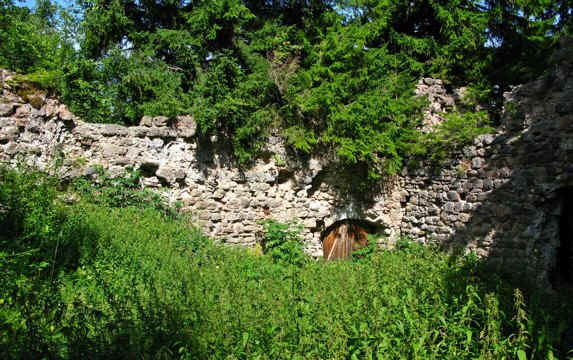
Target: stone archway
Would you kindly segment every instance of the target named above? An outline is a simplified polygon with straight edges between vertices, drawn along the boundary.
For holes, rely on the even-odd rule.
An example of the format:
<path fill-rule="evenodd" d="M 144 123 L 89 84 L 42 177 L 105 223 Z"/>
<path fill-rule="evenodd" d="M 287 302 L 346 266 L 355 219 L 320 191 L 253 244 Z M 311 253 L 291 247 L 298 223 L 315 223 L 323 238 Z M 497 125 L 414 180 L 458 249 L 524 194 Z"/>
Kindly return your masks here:
<path fill-rule="evenodd" d="M 338 221 L 327 228 L 322 234 L 323 256 L 325 260 L 344 259 L 352 256 L 352 252 L 368 246 L 368 235 L 371 234 L 373 235 L 379 233 L 379 227 L 366 221 L 353 219 L 345 219 L 347 220 Z"/>

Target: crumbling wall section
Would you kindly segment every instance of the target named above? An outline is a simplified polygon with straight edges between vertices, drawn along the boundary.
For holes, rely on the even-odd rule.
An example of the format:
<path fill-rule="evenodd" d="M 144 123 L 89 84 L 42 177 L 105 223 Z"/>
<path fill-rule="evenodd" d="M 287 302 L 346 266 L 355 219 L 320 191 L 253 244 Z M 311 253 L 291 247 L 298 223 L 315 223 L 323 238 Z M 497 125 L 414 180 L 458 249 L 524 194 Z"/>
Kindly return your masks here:
<path fill-rule="evenodd" d="M 425 168 L 404 172 L 399 187 L 406 192 L 408 200 L 403 204 L 403 214 L 400 233 L 422 242 L 437 243 L 476 252 L 496 269 L 516 274 L 536 274 L 539 281 L 546 281 L 555 267 L 559 242 L 563 200 L 561 196 L 562 190 L 573 186 L 573 66 L 571 57 L 559 55 L 573 49 L 570 39 L 563 38 L 561 51 L 556 53 L 554 69 L 547 75 L 534 82 L 515 87 L 505 97 L 502 125 L 496 133 L 478 137 L 473 144 L 438 169 Z"/>
<path fill-rule="evenodd" d="M 267 218 L 282 220 L 298 219 L 304 226 L 303 234 L 308 252 L 316 256 L 322 255 L 321 232 L 337 221 L 348 219 L 363 219 L 384 228 L 390 245 L 400 236 L 407 236 L 417 241 L 473 251 L 501 270 L 535 272 L 543 281 L 555 266 L 561 212 L 560 189 L 573 186 L 573 68 L 570 57 L 558 58 L 552 73 L 535 82 L 514 88 L 506 97 L 503 123 L 496 133 L 482 136 L 438 168 L 429 166 L 414 170 L 406 169 L 364 199 L 335 188 L 337 173 L 325 159 L 313 158 L 304 161 L 288 156 L 281 138 L 269 138 L 267 153 L 276 155 L 259 160 L 248 169 L 241 169 L 232 162 L 228 146 L 215 138 L 201 140 L 196 133 L 196 125 L 191 116 L 182 116 L 172 121 L 163 117 L 144 117 L 139 126 L 129 127 L 107 124 L 87 124 L 78 119 L 55 99 L 40 95 L 32 101 L 24 101 L 5 84 L 0 102 L 0 161 L 14 165 L 22 162 L 41 169 L 60 164 L 57 170 L 62 177 L 94 176 L 97 167 L 102 167 L 113 175 L 119 175 L 129 168 L 141 169 L 141 186 L 156 189 L 170 202 L 179 201 L 208 235 L 229 243 L 253 246 L 261 229 L 260 220 Z M 416 93 L 428 97 L 431 103 L 425 114 L 424 132 L 444 120 L 441 113 L 455 105 L 456 97 L 446 92 L 441 82 L 434 79 L 421 79 Z M 3 80 L 9 79 L 12 74 L 3 72 Z"/>
<path fill-rule="evenodd" d="M 112 176 L 120 176 L 129 169 L 139 169 L 142 175 L 141 186 L 157 190 L 171 203 L 180 202 L 182 210 L 190 212 L 199 226 L 209 235 L 221 241 L 248 246 L 254 245 L 261 230 L 260 220 L 271 218 L 284 221 L 295 219 L 301 222 L 308 252 L 315 256 L 322 255 L 321 232 L 333 223 L 346 218 L 365 218 L 384 226 L 387 235 L 392 238 L 397 237 L 401 212 L 399 203 L 400 193 L 396 190 L 377 194 L 374 202 L 362 203 L 349 196 L 342 196 L 327 183 L 319 181 L 327 171 L 325 162 L 318 159 L 311 159 L 302 165 L 298 159 L 286 162 L 286 151 L 281 139 L 274 137 L 269 140 L 267 152 L 279 155 L 259 160 L 248 169 L 241 169 L 232 161 L 229 147 L 215 138 L 199 138 L 196 133 L 196 125 L 191 116 L 181 116 L 172 121 L 164 117 L 143 117 L 139 126 L 128 127 L 112 124 L 88 124 L 75 117 L 58 99 L 42 97 L 32 105 L 13 93 L 9 87 L 5 86 L 0 104 L 0 161 L 11 165 L 26 164 L 35 168 L 57 171 L 60 177 L 69 178 L 82 176 L 95 177 L 100 167 Z M 14 74 L 4 73 L 4 78 L 8 79 Z"/>

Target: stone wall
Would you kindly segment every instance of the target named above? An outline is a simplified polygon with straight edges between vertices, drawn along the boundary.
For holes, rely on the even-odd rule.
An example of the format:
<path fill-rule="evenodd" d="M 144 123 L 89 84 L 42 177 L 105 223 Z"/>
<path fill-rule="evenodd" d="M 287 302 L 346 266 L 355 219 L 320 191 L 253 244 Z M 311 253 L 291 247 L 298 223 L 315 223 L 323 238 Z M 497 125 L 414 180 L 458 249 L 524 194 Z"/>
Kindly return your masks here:
<path fill-rule="evenodd" d="M 534 82 L 516 87 L 505 95 L 504 112 L 501 126 L 496 133 L 478 137 L 474 143 L 440 169 L 422 169 L 414 171 L 404 171 L 399 187 L 408 193 L 408 199 L 403 205 L 403 215 L 399 232 L 423 242 L 434 242 L 476 252 L 493 267 L 505 272 L 535 274 L 538 280 L 544 282 L 550 279 L 560 245 L 560 223 L 564 201 L 573 201 L 562 196 L 573 187 L 573 57 L 560 55 L 573 49 L 570 39 L 562 39 L 562 51 L 556 54 L 555 66 L 549 74 Z"/>
<path fill-rule="evenodd" d="M 247 169 L 240 169 L 232 163 L 228 145 L 214 138 L 206 139 L 198 137 L 192 116 L 182 116 L 172 121 L 163 117 L 143 117 L 140 126 L 130 127 L 105 124 L 87 124 L 78 119 L 55 99 L 39 95 L 27 102 L 15 95 L 8 85 L 4 85 L 0 102 L 0 161 L 14 165 L 22 162 L 44 170 L 60 160 L 59 175 L 65 177 L 94 176 L 97 167 L 102 167 L 113 175 L 120 175 L 129 167 L 140 169 L 143 175 L 141 186 L 157 189 L 171 202 L 179 201 L 185 210 L 190 211 L 206 233 L 228 243 L 253 246 L 261 229 L 258 221 L 267 218 L 283 220 L 298 219 L 304 226 L 303 234 L 308 252 L 315 256 L 322 256 L 321 234 L 331 225 L 340 220 L 359 219 L 380 227 L 390 245 L 402 234 L 421 242 L 449 245 L 486 257 L 491 265 L 509 271 L 535 271 L 540 280 L 547 280 L 549 272 L 554 266 L 559 245 L 560 190 L 573 186 L 573 82 L 571 59 L 566 57 L 558 61 L 551 74 L 535 82 L 517 87 L 507 94 L 503 123 L 496 133 L 483 136 L 439 168 L 405 169 L 400 176 L 384 180 L 383 185 L 364 196 L 340 186 L 340 174 L 335 166 L 321 158 L 304 159 L 289 155 L 280 138 L 270 137 L 265 156 Z M 425 115 L 424 132 L 442 120 L 441 112 L 456 106 L 456 94 L 448 94 L 439 80 L 422 79 L 416 93 L 429 97 L 431 104 Z M 3 80 L 13 75 L 3 72 Z"/>
<path fill-rule="evenodd" d="M 325 167 L 326 162 L 319 159 L 300 159 L 288 156 L 281 138 L 270 137 L 266 156 L 247 169 L 240 169 L 232 162 L 229 146 L 215 138 L 206 139 L 196 136 L 196 125 L 191 116 L 181 116 L 171 122 L 165 117 L 143 117 L 139 126 L 127 127 L 111 124 L 88 124 L 75 117 L 57 99 L 41 97 L 41 101 L 34 101 L 36 107 L 20 98 L 6 84 L 0 104 L 0 161 L 14 165 L 24 163 L 39 169 L 48 169 L 59 161 L 58 173 L 61 177 L 96 176 L 98 166 L 113 176 L 120 176 L 129 168 L 140 169 L 142 174 L 141 186 L 156 189 L 171 203 L 180 202 L 183 210 L 191 212 L 196 221 L 207 234 L 227 243 L 254 246 L 261 229 L 260 220 L 271 217 L 282 221 L 297 219 L 304 225 L 303 234 L 308 252 L 315 256 L 322 256 L 321 232 L 336 221 L 351 218 L 366 219 L 385 226 L 385 234 L 393 238 L 397 236 L 401 214 L 399 190 L 378 194 L 376 202 L 367 204 L 356 201 L 351 195 L 345 196 L 326 183 L 316 181 L 337 177 Z M 14 74 L 4 73 L 4 78 L 8 80 Z"/>

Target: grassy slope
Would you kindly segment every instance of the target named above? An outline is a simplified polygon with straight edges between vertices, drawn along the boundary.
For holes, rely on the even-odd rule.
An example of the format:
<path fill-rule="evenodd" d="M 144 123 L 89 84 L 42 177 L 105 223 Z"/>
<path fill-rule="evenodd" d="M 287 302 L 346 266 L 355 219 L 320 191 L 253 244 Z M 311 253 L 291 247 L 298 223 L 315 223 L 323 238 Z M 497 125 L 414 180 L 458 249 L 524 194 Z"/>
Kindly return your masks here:
<path fill-rule="evenodd" d="M 521 293 L 491 274 L 481 275 L 477 261 L 452 259 L 436 250 L 405 243 L 398 250 L 378 252 L 366 261 L 309 262 L 301 266 L 274 263 L 271 257 L 256 255 L 249 251 L 215 246 L 181 217 L 176 218 L 157 206 L 138 202 L 143 198 L 135 195 L 130 206 L 123 207 L 111 206 L 133 190 L 121 190 L 122 184 L 89 192 L 84 186 L 75 187 L 75 191 L 83 191 L 83 200 L 73 205 L 64 205 L 53 188 L 61 185 L 45 177 L 2 170 L 0 174 L 0 201 L 4 209 L 0 219 L 4 230 L 0 240 L 0 358 L 37 358 L 41 354 L 56 358 L 183 358 L 336 359 L 343 358 L 424 359 L 517 358 L 525 353 L 530 357 L 545 358 L 551 352 L 563 359 L 571 343 L 565 324 L 572 318 L 569 304 L 540 303 L 539 297 L 529 296 L 526 305 Z"/>

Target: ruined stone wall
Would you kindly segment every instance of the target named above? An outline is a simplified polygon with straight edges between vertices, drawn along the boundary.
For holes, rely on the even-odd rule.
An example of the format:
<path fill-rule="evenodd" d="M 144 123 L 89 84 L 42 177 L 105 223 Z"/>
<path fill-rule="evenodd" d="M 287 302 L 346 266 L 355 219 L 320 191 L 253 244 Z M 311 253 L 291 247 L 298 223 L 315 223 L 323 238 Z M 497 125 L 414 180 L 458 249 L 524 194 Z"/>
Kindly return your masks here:
<path fill-rule="evenodd" d="M 162 117 L 143 117 L 140 126 L 130 127 L 105 124 L 87 124 L 78 119 L 55 99 L 42 97 L 23 101 L 5 84 L 0 102 L 0 161 L 14 165 L 22 162 L 41 169 L 49 168 L 59 159 L 62 164 L 57 170 L 62 177 L 94 176 L 96 167 L 102 167 L 113 175 L 119 175 L 130 167 L 140 169 L 143 175 L 141 186 L 157 189 L 171 202 L 179 201 L 208 235 L 229 243 L 253 246 L 261 229 L 258 221 L 267 218 L 282 220 L 299 219 L 304 226 L 303 234 L 308 252 L 316 256 L 322 256 L 321 234 L 333 223 L 346 219 L 361 219 L 381 227 L 390 245 L 402 234 L 424 243 L 448 244 L 487 257 L 490 264 L 503 270 L 534 271 L 543 281 L 554 266 L 559 242 L 559 223 L 562 205 L 560 190 L 573 186 L 573 80 L 571 58 L 557 60 L 555 69 L 547 76 L 535 82 L 517 87 L 507 95 L 503 123 L 496 133 L 482 136 L 439 168 L 424 167 L 414 170 L 405 169 L 400 176 L 384 180 L 384 184 L 366 196 L 358 196 L 337 186 L 341 179 L 335 167 L 320 158 L 301 159 L 288 154 L 280 138 L 270 138 L 266 151 L 268 155 L 247 169 L 240 169 L 231 160 L 229 146 L 215 138 L 201 140 L 196 133 L 196 125 L 190 116 L 182 116 L 172 121 Z M 444 119 L 439 114 L 455 106 L 456 94 L 448 94 L 439 80 L 422 78 L 416 93 L 429 97 L 431 104 L 425 115 L 424 132 Z M 12 74 L 4 73 L 3 78 L 8 80 Z"/>
<path fill-rule="evenodd" d="M 403 215 L 399 232 L 423 242 L 434 242 L 476 252 L 492 266 L 502 271 L 517 274 L 535 274 L 538 280 L 544 282 L 550 278 L 560 246 L 560 222 L 565 198 L 561 195 L 573 186 L 573 57 L 560 55 L 573 49 L 567 38 L 562 40 L 562 50 L 556 54 L 555 66 L 549 74 L 534 82 L 516 87 L 505 95 L 502 125 L 496 133 L 478 137 L 472 146 L 467 147 L 456 157 L 439 169 L 423 169 L 403 172 L 399 187 L 408 194 L 408 200 L 403 205 Z"/>
<path fill-rule="evenodd" d="M 350 196 L 341 195 L 326 183 L 316 182 L 317 178 L 327 178 L 323 160 L 309 159 L 305 162 L 288 156 L 280 138 L 270 138 L 267 151 L 269 157 L 259 160 L 248 169 L 240 169 L 232 162 L 228 146 L 214 138 L 201 140 L 196 134 L 196 125 L 190 116 L 182 116 L 171 122 L 165 117 L 144 117 L 139 126 L 127 127 L 111 124 L 90 124 L 83 122 L 70 113 L 66 107 L 53 98 L 44 98 L 34 101 L 36 107 L 18 97 L 6 85 L 0 104 L 0 161 L 14 165 L 21 163 L 47 170 L 59 161 L 58 174 L 63 177 L 96 176 L 96 168 L 101 167 L 113 176 L 122 175 L 129 168 L 140 169 L 142 174 L 141 186 L 156 189 L 171 203 L 180 202 L 183 210 L 191 212 L 197 223 L 208 235 L 231 244 L 254 245 L 261 230 L 260 220 L 271 218 L 283 221 L 297 219 L 304 225 L 303 234 L 308 252 L 315 256 L 322 256 L 321 232 L 336 221 L 351 218 L 368 219 L 376 223 L 385 225 L 387 235 L 393 238 L 397 236 L 401 214 L 398 190 L 377 195 L 377 202 L 366 204 L 357 202 Z M 4 77 L 9 80 L 11 74 L 6 73 Z"/>

